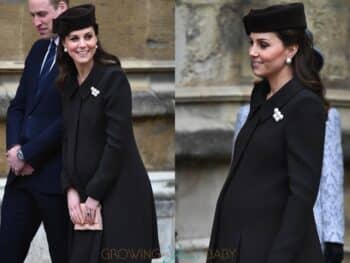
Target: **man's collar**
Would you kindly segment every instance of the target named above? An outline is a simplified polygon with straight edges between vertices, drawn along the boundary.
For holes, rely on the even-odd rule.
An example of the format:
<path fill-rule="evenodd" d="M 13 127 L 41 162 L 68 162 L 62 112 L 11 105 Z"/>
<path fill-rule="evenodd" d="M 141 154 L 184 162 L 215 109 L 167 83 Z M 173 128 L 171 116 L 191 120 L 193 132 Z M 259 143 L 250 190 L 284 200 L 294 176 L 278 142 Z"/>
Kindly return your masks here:
<path fill-rule="evenodd" d="M 55 35 L 54 36 L 50 38 L 50 42 L 53 41 L 54 41 L 55 45 L 58 46 L 59 44 L 59 39 L 60 41 L 59 36 Z"/>

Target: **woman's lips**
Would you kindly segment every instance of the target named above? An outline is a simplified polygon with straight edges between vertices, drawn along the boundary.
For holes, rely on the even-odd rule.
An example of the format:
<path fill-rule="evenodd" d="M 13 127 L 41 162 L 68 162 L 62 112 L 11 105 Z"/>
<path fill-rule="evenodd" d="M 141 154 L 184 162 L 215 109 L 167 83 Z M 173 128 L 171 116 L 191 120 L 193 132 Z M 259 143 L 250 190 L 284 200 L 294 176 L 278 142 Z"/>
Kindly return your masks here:
<path fill-rule="evenodd" d="M 254 68 L 259 67 L 262 63 L 263 62 L 257 61 L 251 61 L 251 67 Z"/>

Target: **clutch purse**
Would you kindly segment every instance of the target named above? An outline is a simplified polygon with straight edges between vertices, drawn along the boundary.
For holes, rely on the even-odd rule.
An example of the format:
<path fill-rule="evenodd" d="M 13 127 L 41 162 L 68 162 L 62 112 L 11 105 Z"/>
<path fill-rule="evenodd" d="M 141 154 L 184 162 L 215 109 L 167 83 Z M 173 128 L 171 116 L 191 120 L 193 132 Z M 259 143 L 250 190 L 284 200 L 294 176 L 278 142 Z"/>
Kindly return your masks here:
<path fill-rule="evenodd" d="M 89 230 L 103 230 L 102 217 L 101 210 L 101 206 L 98 206 L 96 210 L 95 220 L 94 224 L 74 224 L 74 230 L 80 230 L 78 231 Z M 85 216 L 86 212 L 86 208 L 84 203 L 82 203 L 80 204 L 82 212 Z"/>

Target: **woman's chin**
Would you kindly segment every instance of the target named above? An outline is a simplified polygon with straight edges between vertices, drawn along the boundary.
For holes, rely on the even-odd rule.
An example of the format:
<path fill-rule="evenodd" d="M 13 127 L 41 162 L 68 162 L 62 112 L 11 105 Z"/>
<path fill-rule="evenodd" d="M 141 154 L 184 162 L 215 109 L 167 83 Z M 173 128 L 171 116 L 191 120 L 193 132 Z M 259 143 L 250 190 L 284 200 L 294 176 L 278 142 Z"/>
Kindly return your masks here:
<path fill-rule="evenodd" d="M 252 71 L 254 75 L 255 76 L 259 78 L 264 78 L 265 76 L 265 75 L 258 71 L 253 69 Z"/>

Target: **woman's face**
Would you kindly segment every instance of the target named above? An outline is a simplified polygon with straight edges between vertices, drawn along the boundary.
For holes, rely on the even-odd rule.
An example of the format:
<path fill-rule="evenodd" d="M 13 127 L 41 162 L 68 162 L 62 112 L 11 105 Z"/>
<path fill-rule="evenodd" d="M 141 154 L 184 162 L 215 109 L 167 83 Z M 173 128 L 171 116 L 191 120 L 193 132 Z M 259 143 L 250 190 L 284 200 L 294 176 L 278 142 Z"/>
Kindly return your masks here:
<path fill-rule="evenodd" d="M 289 57 L 292 58 L 296 52 L 296 47 L 285 47 L 282 42 L 274 32 L 268 33 L 251 33 L 249 37 L 250 41 L 249 55 L 251 60 L 251 64 L 252 70 L 255 75 L 259 77 L 268 78 L 276 75 L 280 72 L 286 67 L 288 67 L 285 60 Z"/>
<path fill-rule="evenodd" d="M 96 52 L 97 44 L 97 37 L 95 33 L 93 26 L 83 29 L 70 32 L 65 38 L 63 42 L 63 46 L 67 49 L 68 54 L 73 60 L 76 66 L 84 66 L 93 63 L 93 57 Z"/>

